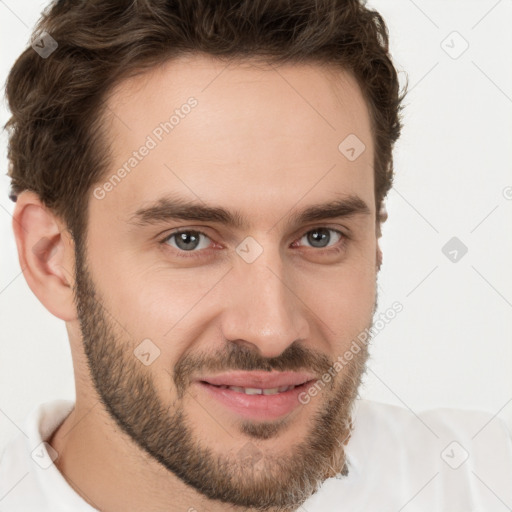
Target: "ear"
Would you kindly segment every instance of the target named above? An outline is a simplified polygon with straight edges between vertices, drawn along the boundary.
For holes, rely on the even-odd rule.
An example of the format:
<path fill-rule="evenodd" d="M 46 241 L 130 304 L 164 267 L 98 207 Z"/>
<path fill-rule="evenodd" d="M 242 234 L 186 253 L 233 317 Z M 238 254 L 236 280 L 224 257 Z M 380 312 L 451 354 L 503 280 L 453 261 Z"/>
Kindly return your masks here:
<path fill-rule="evenodd" d="M 377 270 L 380 270 L 382 264 L 383 258 L 383 254 L 381 249 L 380 248 L 379 243 L 377 240 L 376 253 L 376 262 Z"/>
<path fill-rule="evenodd" d="M 39 300 L 53 315 L 67 322 L 74 321 L 77 317 L 73 294 L 74 278 L 74 243 L 71 235 L 62 221 L 52 212 L 44 206 L 37 195 L 30 191 L 23 191 L 18 195 L 14 212 L 12 224 L 18 252 L 19 263 L 28 285 Z"/>
<path fill-rule="evenodd" d="M 379 243 L 379 239 L 382 235 L 381 229 L 381 225 L 387 220 L 388 214 L 384 204 L 382 204 L 377 216 L 376 225 L 376 235 L 377 239 L 376 248 L 376 262 L 377 270 L 380 270 L 382 264 L 383 256 L 382 250 L 380 248 Z"/>

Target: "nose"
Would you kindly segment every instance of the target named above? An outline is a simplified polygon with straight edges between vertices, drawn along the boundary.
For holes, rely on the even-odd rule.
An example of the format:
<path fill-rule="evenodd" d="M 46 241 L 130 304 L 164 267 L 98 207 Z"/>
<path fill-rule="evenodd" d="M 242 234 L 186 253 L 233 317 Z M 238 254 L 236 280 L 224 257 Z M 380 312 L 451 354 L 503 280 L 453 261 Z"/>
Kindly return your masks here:
<path fill-rule="evenodd" d="M 291 269 L 284 269 L 278 250 L 272 251 L 265 249 L 255 262 L 248 263 L 238 258 L 233 269 L 229 274 L 228 289 L 226 294 L 228 298 L 222 316 L 222 331 L 225 339 L 257 349 L 262 357 L 269 358 L 278 356 L 295 341 L 309 338 L 309 330 L 304 299 L 300 295 L 303 291 L 293 276 Z"/>

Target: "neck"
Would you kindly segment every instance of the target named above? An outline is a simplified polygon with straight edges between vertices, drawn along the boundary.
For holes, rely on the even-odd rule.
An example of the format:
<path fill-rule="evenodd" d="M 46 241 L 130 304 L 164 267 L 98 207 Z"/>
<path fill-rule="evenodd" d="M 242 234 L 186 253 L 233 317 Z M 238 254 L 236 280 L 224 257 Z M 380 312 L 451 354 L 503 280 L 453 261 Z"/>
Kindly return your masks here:
<path fill-rule="evenodd" d="M 47 442 L 60 454 L 54 463 L 72 488 L 91 506 L 103 512 L 134 512 L 142 510 L 151 510 L 155 512 L 169 512 L 186 510 L 192 512 L 241 512 L 249 509 L 229 505 L 218 501 L 211 501 L 180 480 L 134 443 L 114 422 L 99 400 L 84 402 L 77 401 L 76 406 Z M 296 508 L 285 510 L 281 509 L 267 512 L 293 512 Z"/>

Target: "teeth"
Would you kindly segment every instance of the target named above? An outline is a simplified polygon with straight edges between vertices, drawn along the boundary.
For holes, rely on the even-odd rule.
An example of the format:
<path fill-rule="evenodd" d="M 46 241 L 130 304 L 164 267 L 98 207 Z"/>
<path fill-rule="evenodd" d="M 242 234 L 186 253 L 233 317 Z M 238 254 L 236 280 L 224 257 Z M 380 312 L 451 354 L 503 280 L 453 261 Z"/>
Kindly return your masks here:
<path fill-rule="evenodd" d="M 245 394 L 254 395 L 262 394 L 263 392 L 263 390 L 262 389 L 250 388 L 241 388 L 244 393 L 245 391 Z"/>
<path fill-rule="evenodd" d="M 226 388 L 237 392 L 244 393 L 250 395 L 273 395 L 287 391 L 296 387 L 292 385 L 290 386 L 284 386 L 276 388 L 266 389 L 250 388 L 246 388 L 235 386 L 229 386 Z M 225 389 L 227 386 L 218 386 Z"/>
<path fill-rule="evenodd" d="M 241 387 L 233 386 L 228 386 L 228 389 L 230 389 L 234 391 L 244 393 L 245 391 L 245 389 Z"/>

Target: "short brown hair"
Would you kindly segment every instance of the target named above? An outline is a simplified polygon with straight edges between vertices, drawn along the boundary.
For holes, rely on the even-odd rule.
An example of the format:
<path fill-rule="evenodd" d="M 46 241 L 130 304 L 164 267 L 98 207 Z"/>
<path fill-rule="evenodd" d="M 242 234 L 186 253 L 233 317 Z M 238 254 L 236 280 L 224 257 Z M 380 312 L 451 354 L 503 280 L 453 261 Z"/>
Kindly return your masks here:
<path fill-rule="evenodd" d="M 14 65 L 8 77 L 6 92 L 12 115 L 6 125 L 9 131 L 8 157 L 13 199 L 26 188 L 37 193 L 43 203 L 65 221 L 76 242 L 81 246 L 87 227 L 88 196 L 92 186 L 100 181 L 107 171 L 109 152 L 100 126 L 105 99 L 114 86 L 129 76 L 186 53 L 201 53 L 228 59 L 261 58 L 271 64 L 311 62 L 332 64 L 350 72 L 355 76 L 369 107 L 375 146 L 374 165 L 376 207 L 377 211 L 392 184 L 393 172 L 392 148 L 401 131 L 400 113 L 402 100 L 397 74 L 389 55 L 387 27 L 380 14 L 367 8 L 362 0 L 74 0 L 61 0 L 51 4 L 45 11 L 34 31 L 34 39 L 46 31 L 59 45 L 47 58 L 43 58 L 30 47 L 23 52 Z"/>

